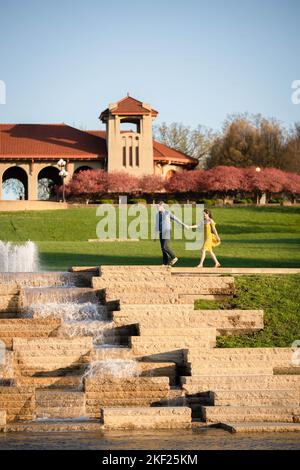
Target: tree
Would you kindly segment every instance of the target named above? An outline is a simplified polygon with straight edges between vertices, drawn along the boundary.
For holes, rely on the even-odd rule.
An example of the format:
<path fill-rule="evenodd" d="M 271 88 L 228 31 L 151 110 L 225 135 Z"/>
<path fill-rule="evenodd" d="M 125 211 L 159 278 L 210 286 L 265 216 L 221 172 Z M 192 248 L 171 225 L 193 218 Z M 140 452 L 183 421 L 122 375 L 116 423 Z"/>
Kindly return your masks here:
<path fill-rule="evenodd" d="M 164 182 L 163 178 L 159 175 L 145 175 L 140 178 L 139 185 L 140 191 L 145 194 L 152 194 L 163 191 L 164 189 Z"/>
<path fill-rule="evenodd" d="M 259 115 L 237 114 L 228 117 L 224 124 L 222 132 L 217 136 L 211 149 L 210 156 L 208 159 L 208 168 L 221 165 L 244 167 L 256 166 L 284 168 L 284 156 L 286 151 L 287 133 L 275 119 L 266 119 Z"/>
<path fill-rule="evenodd" d="M 154 127 L 154 137 L 160 142 L 185 154 L 198 159 L 200 166 L 204 166 L 209 154 L 215 135 L 212 130 L 200 125 L 197 128 L 193 129 L 180 123 L 175 122 L 168 125 L 164 122 L 160 125 Z"/>
<path fill-rule="evenodd" d="M 107 188 L 110 193 L 129 194 L 136 193 L 139 188 L 139 181 L 137 177 L 129 174 L 123 171 L 118 172 L 116 171 L 111 173 L 108 173 L 107 178 Z"/>
<path fill-rule="evenodd" d="M 266 168 L 260 171 L 259 171 L 254 167 L 244 169 L 245 178 L 245 182 L 244 189 L 248 192 L 254 192 L 256 195 L 257 201 L 261 198 L 264 193 L 269 195 L 272 193 L 279 193 L 284 189 L 284 185 L 286 180 L 286 174 L 279 169 L 271 168 Z"/>
<path fill-rule="evenodd" d="M 300 175 L 295 173 L 288 173 L 290 172 L 286 173 L 286 177 L 283 189 L 290 197 L 292 201 L 293 202 L 294 202 L 296 195 L 300 195 Z"/>
<path fill-rule="evenodd" d="M 101 169 L 93 169 L 89 170 L 85 170 L 73 175 L 72 179 L 68 185 L 65 186 L 69 194 L 73 196 L 83 196 L 86 198 L 87 202 L 91 199 L 102 196 L 103 194 L 107 193 L 108 187 L 108 173 Z"/>
<path fill-rule="evenodd" d="M 184 171 L 176 172 L 170 179 L 165 182 L 165 188 L 167 192 L 174 193 L 178 192 L 179 193 L 198 192 L 203 185 L 203 178 L 205 174 L 205 170 L 192 170 L 190 171 Z"/>
<path fill-rule="evenodd" d="M 288 138 L 284 159 L 285 165 L 284 169 L 289 172 L 294 172 L 300 174 L 300 123 L 296 123 L 294 127 L 290 132 Z"/>
<path fill-rule="evenodd" d="M 211 169 L 207 171 L 205 176 L 204 183 L 204 190 L 208 192 L 216 192 L 220 193 L 223 197 L 224 200 L 229 193 L 233 194 L 240 190 L 244 189 L 244 171 L 240 168 L 229 166 L 219 166 Z"/>

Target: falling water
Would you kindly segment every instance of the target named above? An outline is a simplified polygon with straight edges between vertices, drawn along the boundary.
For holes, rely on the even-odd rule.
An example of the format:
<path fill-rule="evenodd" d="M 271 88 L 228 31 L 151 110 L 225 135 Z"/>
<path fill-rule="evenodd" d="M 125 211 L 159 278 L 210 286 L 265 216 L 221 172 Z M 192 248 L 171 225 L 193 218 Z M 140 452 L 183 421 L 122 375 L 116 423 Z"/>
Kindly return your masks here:
<path fill-rule="evenodd" d="M 133 360 L 117 359 L 108 359 L 106 360 L 93 361 L 88 367 L 83 376 L 83 379 L 88 378 L 114 378 L 126 378 L 135 377 L 139 375 L 138 369 L 138 365 L 137 361 Z"/>
<path fill-rule="evenodd" d="M 83 303 L 61 303 L 51 302 L 49 303 L 44 303 L 32 304 L 26 309 L 31 316 L 36 317 L 45 318 L 49 316 L 54 316 L 68 322 L 74 321 L 78 321 L 82 322 L 95 320 L 102 321 L 104 320 L 107 314 L 107 310 L 106 306 L 102 305 L 98 305 L 94 303 L 89 302 Z"/>
<path fill-rule="evenodd" d="M 36 244 L 30 241 L 29 241 L 22 245 L 14 244 L 10 242 L 6 242 L 0 241 L 0 272 L 35 272 L 39 270 L 38 256 L 38 252 Z"/>

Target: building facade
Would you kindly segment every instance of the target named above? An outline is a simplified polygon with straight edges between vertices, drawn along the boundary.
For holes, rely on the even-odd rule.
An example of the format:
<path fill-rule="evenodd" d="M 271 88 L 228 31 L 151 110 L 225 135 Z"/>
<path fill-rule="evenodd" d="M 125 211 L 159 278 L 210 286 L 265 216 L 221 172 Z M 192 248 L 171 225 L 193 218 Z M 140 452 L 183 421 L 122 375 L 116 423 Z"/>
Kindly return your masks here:
<path fill-rule="evenodd" d="M 198 163 L 196 159 L 168 147 L 154 140 L 152 133 L 152 124 L 158 113 L 148 104 L 127 96 L 121 100 L 112 104 L 100 114 L 100 119 L 105 126 L 105 130 L 90 130 L 84 131 L 65 124 L 0 124 L 0 200 L 3 199 L 3 183 L 10 179 L 16 179 L 21 182 L 24 187 L 24 198 L 30 200 L 37 200 L 39 184 L 44 180 L 49 180 L 55 184 L 62 184 L 57 163 L 61 158 L 65 160 L 68 174 L 66 182 L 71 179 L 74 173 L 88 169 L 104 169 L 109 172 L 122 171 L 139 176 L 147 174 L 158 174 L 165 178 L 169 177 L 175 172 L 184 169 L 193 169 Z"/>

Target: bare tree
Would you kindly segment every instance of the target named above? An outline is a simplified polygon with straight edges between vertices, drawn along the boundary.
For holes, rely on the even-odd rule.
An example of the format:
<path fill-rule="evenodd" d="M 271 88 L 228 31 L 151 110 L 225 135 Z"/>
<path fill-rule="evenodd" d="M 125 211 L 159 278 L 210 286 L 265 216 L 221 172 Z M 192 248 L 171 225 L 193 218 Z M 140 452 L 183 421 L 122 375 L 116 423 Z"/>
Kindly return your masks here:
<path fill-rule="evenodd" d="M 205 166 L 206 160 L 208 158 L 215 136 L 214 132 L 210 129 L 200 125 L 197 128 L 193 129 L 180 123 L 174 122 L 168 125 L 167 123 L 163 122 L 163 123 L 154 127 L 154 135 L 155 139 L 162 143 L 183 153 L 193 157 L 199 160 L 199 166 Z"/>

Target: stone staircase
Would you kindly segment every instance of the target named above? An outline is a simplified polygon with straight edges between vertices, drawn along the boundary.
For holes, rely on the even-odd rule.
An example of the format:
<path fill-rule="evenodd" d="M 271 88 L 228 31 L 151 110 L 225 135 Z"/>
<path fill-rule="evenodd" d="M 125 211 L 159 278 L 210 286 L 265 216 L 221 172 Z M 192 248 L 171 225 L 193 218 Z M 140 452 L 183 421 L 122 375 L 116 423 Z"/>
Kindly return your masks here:
<path fill-rule="evenodd" d="M 193 310 L 194 299 L 228 298 L 234 294 L 234 276 L 215 270 L 206 271 L 146 266 L 104 266 L 100 269 L 80 270 L 70 273 L 0 274 L 0 340 L 5 344 L 7 361 L 10 365 L 5 371 L 0 368 L 0 427 L 9 431 L 44 431 L 152 428 L 187 428 L 193 425 L 221 426 L 233 432 L 267 430 L 299 430 L 299 404 L 300 381 L 299 369 L 291 364 L 292 349 L 288 348 L 216 348 L 216 336 L 221 335 L 243 334 L 263 329 L 263 310 Z M 101 318 L 93 317 L 86 322 L 75 317 L 70 323 L 65 315 L 65 307 L 72 305 L 101 312 Z M 43 316 L 50 306 L 50 315 Z"/>

